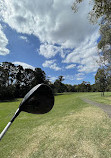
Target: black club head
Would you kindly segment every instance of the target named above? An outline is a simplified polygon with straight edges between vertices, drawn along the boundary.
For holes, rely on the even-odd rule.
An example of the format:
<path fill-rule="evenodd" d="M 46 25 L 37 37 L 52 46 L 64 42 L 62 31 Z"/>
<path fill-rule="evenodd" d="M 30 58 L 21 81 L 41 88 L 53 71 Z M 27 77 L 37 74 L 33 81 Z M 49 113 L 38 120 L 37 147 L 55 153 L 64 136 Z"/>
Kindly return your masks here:
<path fill-rule="evenodd" d="M 25 96 L 19 107 L 20 110 L 23 111 L 30 113 L 37 114 L 43 114 L 49 112 L 52 108 L 54 104 L 54 97 L 53 93 L 51 89 L 48 85 L 44 84 L 40 84 L 36 86 L 29 91 Z"/>

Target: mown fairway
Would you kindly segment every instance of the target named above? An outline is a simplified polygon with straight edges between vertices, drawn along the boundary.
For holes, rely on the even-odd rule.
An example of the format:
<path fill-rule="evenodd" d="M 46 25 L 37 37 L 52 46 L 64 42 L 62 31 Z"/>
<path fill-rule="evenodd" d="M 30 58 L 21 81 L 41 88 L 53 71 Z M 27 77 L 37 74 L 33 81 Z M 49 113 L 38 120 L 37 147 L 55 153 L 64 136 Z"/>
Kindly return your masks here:
<path fill-rule="evenodd" d="M 111 119 L 100 109 L 96 107 L 90 105 L 84 102 L 79 98 L 86 97 L 96 101 L 101 101 L 105 103 L 106 102 L 110 104 L 111 93 L 107 93 L 106 97 L 101 98 L 99 93 L 66 93 L 68 94 L 59 95 L 55 97 L 55 103 L 54 107 L 50 113 L 43 115 L 38 115 L 30 114 L 23 112 L 20 115 L 14 122 L 0 143 L 0 158 L 111 158 Z M 15 101 L 9 102 L 0 103 L 0 133 L 5 126 L 10 120 L 18 106 L 21 100 L 20 99 Z"/>

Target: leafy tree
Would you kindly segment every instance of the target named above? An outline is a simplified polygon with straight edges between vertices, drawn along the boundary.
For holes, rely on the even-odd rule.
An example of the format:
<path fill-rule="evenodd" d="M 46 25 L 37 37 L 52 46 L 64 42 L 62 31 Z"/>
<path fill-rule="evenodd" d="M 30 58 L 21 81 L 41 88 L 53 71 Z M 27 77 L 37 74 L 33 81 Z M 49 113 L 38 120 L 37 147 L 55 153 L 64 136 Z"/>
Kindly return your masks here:
<path fill-rule="evenodd" d="M 94 84 L 92 85 L 91 86 L 91 91 L 94 92 L 98 91 L 96 85 Z"/>
<path fill-rule="evenodd" d="M 3 99 L 5 95 L 6 85 L 6 83 L 8 79 L 7 80 L 8 76 L 8 73 L 4 68 L 0 66 L 0 99 Z"/>
<path fill-rule="evenodd" d="M 24 71 L 23 78 L 23 82 L 24 86 L 30 86 L 31 88 L 31 84 L 34 79 L 34 71 L 31 69 L 25 69 Z"/>
<path fill-rule="evenodd" d="M 23 72 L 22 82 L 21 89 L 21 95 L 23 96 L 34 86 L 32 85 L 34 78 L 34 71 L 31 69 L 24 69 Z"/>
<path fill-rule="evenodd" d="M 65 84 L 64 84 L 61 82 L 65 79 L 64 78 L 63 76 L 59 76 L 58 78 L 54 83 L 55 91 L 56 93 L 60 93 L 65 92 L 66 88 Z"/>
<path fill-rule="evenodd" d="M 104 93 L 106 89 L 107 85 L 107 81 L 106 72 L 104 68 L 99 68 L 96 74 L 95 79 L 95 83 L 98 90 L 98 91 L 103 92 L 100 94 L 104 96 Z"/>
<path fill-rule="evenodd" d="M 86 82 L 84 81 L 80 84 L 76 85 L 75 89 L 76 89 L 77 92 L 90 92 L 91 91 L 91 87 L 90 82 Z"/>
<path fill-rule="evenodd" d="M 75 90 L 74 91 L 74 86 L 73 86 L 69 84 L 65 84 L 66 88 L 66 91 L 69 92 L 74 92 Z"/>
<path fill-rule="evenodd" d="M 16 75 L 16 66 L 10 62 L 2 62 L 0 65 L 0 67 L 4 69 L 5 73 L 6 79 L 5 78 L 6 86 L 8 86 L 14 84 L 14 82 Z"/>
<path fill-rule="evenodd" d="M 59 76 L 58 79 L 60 82 L 64 81 L 64 77 L 63 76 Z"/>
<path fill-rule="evenodd" d="M 19 66 L 16 66 L 16 73 L 15 86 L 15 97 L 22 97 L 21 93 L 22 89 L 21 88 L 23 83 L 24 71 L 23 67 L 21 65 L 17 65 Z"/>
<path fill-rule="evenodd" d="M 90 17 L 90 21 L 94 23 L 94 22 L 98 22 L 96 21 L 101 18 L 99 25 L 100 23 L 100 32 L 101 38 L 98 44 L 99 54 L 101 61 L 100 59 L 101 64 L 104 64 L 111 67 L 111 0 L 94 0 L 94 3 L 92 11 L 89 13 Z M 73 4 L 72 8 L 75 12 L 77 11 L 77 7 L 79 3 L 80 3 L 85 0 L 76 0 Z"/>
<path fill-rule="evenodd" d="M 39 68 L 34 69 L 36 70 L 29 69 L 25 69 L 21 66 L 20 65 L 16 66 L 10 62 L 4 62 L 0 64 L 0 99 L 5 99 L 17 97 L 22 97 L 34 86 L 40 83 L 43 83 L 50 84 L 48 79 L 46 79 L 46 75 L 44 71 L 43 71 Z"/>
<path fill-rule="evenodd" d="M 102 64 L 108 67 L 111 67 L 111 22 L 104 22 L 101 24 L 100 31 L 101 39 L 98 44 L 98 48 L 100 49 L 99 54 L 101 61 L 101 63 L 104 63 Z"/>
<path fill-rule="evenodd" d="M 110 66 L 106 68 L 106 72 L 107 80 L 107 84 L 106 91 L 111 91 L 111 67 Z"/>
<path fill-rule="evenodd" d="M 35 68 L 34 75 L 33 86 L 34 86 L 41 83 L 46 83 L 47 82 L 46 79 L 46 75 L 44 71 L 40 68 Z"/>
<path fill-rule="evenodd" d="M 14 70 L 13 68 L 13 64 L 5 62 L 4 63 L 0 65 L 0 99 L 10 99 L 14 98 L 14 94 L 15 90 L 13 82 L 14 78 L 13 73 L 14 72 L 10 70 Z"/>
<path fill-rule="evenodd" d="M 89 19 L 93 22 L 95 22 L 100 18 L 104 16 L 104 18 L 108 20 L 108 19 L 111 20 L 111 1 L 109 0 L 95 0 L 93 1 L 94 3 L 93 7 L 89 14 L 91 19 Z M 72 11 L 73 9 L 75 13 L 76 12 L 78 11 L 78 4 L 82 2 L 83 1 L 85 0 L 75 0 L 75 1 L 72 6 Z"/>
<path fill-rule="evenodd" d="M 6 87 L 7 83 L 6 85 L 8 78 L 8 71 L 1 66 L 0 67 L 0 87 Z"/>

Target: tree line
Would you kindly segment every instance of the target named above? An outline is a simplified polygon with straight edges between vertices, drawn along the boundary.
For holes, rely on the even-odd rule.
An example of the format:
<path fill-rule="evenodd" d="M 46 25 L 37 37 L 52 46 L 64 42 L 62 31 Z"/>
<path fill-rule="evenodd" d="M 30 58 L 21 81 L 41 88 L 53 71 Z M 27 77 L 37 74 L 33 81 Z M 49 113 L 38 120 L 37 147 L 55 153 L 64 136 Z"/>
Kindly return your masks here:
<path fill-rule="evenodd" d="M 38 84 L 42 83 L 46 83 L 46 85 L 49 81 L 46 79 L 46 75 L 45 72 L 40 69 L 42 68 L 35 68 L 35 70 L 29 69 L 25 69 L 21 66 L 20 65 L 16 66 L 13 63 L 9 62 L 2 62 L 0 65 L 0 100 L 5 99 L 9 99 L 13 98 L 22 97 L 33 87 Z"/>
<path fill-rule="evenodd" d="M 84 81 L 80 84 L 77 85 L 63 84 L 64 78 L 63 76 L 59 76 L 58 79 L 56 79 L 54 83 L 51 83 L 49 79 L 47 77 L 45 72 L 40 68 L 36 68 L 33 70 L 28 68 L 24 69 L 23 67 L 19 65 L 17 66 L 10 62 L 2 62 L 0 65 L 0 100 L 4 100 L 8 99 L 24 97 L 25 94 L 32 88 L 36 85 L 42 83 L 48 84 L 53 90 L 54 93 L 73 92 L 96 92 L 96 91 L 100 92 L 111 91 L 111 71 L 109 74 L 109 71 L 103 68 L 104 69 L 99 68 L 95 76 L 95 84 L 91 85 L 90 82 L 86 82 Z"/>

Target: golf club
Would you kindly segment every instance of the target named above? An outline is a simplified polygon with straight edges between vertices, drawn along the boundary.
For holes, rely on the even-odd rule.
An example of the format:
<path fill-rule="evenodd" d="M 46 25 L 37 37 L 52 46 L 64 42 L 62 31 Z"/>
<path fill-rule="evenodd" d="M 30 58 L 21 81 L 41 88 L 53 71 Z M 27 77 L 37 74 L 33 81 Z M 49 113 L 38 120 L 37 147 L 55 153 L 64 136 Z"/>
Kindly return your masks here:
<path fill-rule="evenodd" d="M 0 141 L 4 135 L 15 119 L 20 113 L 22 111 L 29 112 L 27 113 L 40 114 L 44 114 L 50 111 L 52 108 L 54 104 L 54 96 L 52 90 L 48 85 L 44 84 L 39 84 L 37 85 L 30 90 L 25 96 L 22 101 L 15 113 L 10 122 L 9 122 L 1 133 L 0 136 Z"/>

